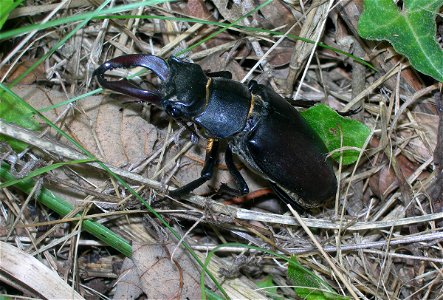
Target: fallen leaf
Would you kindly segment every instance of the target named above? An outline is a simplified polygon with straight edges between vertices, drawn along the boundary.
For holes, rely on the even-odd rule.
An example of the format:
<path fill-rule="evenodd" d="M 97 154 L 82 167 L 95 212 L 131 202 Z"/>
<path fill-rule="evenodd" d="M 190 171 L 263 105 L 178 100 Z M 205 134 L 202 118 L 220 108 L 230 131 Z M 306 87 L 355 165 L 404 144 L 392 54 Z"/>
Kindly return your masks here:
<path fill-rule="evenodd" d="M 373 193 L 378 197 L 382 199 L 385 199 L 387 195 L 398 187 L 398 180 L 390 164 L 386 163 L 384 167 L 380 171 L 374 175 L 370 177 L 369 185 Z M 405 178 L 407 178 L 413 174 L 419 166 L 419 165 L 408 160 L 405 156 L 400 154 L 396 156 L 397 163 Z M 421 177 L 429 175 L 422 173 Z"/>
<path fill-rule="evenodd" d="M 144 244 L 134 243 L 132 259 L 140 277 L 142 289 L 148 297 L 148 299 L 200 299 L 201 295 L 199 282 L 200 278 L 200 274 L 195 265 L 185 252 L 179 246 L 176 250 L 176 244 L 171 242 L 163 244 Z M 175 249 L 174 257 L 170 257 Z"/>
<path fill-rule="evenodd" d="M 422 161 L 426 161 L 433 156 L 433 153 L 436 146 L 437 140 L 437 129 L 439 121 L 438 115 L 434 115 L 423 113 L 417 112 L 412 113 L 412 114 L 417 125 L 418 130 L 421 134 L 421 136 L 414 137 L 410 141 L 406 147 L 406 149 L 412 153 Z M 400 133 L 400 137 L 405 137 L 401 131 Z M 413 134 L 417 133 L 414 130 Z"/>
<path fill-rule="evenodd" d="M 12 70 L 6 78 L 6 82 L 11 82 L 18 78 L 22 74 L 33 65 L 35 61 L 30 60 L 26 60 L 13 66 Z M 41 64 L 19 82 L 23 85 L 32 84 L 40 80 L 46 80 L 45 72 L 45 68 L 43 64 Z M 0 69 L 0 77 L 3 77 L 5 73 L 12 66 L 6 65 Z"/>
<path fill-rule="evenodd" d="M 62 129 L 66 132 L 96 157 L 114 166 L 121 167 L 137 163 L 153 154 L 159 135 L 160 130 L 142 118 L 139 112 L 140 106 L 124 104 L 133 98 L 119 96 L 114 100 L 111 96 L 99 96 L 92 96 L 76 103 L 75 109 L 71 109 L 66 113 L 67 106 L 62 106 L 42 113 L 49 119 L 56 120 L 62 113 L 66 114 L 62 124 Z M 35 108 L 40 109 L 68 100 L 66 95 L 58 91 L 44 88 L 39 88 L 33 85 L 21 85 L 14 88 L 15 92 Z M 89 167 L 77 166 L 76 171 L 95 186 L 104 186 L 108 178 L 104 172 L 91 171 Z M 60 185 L 59 187 L 53 186 L 59 195 L 74 205 L 84 200 L 85 194 L 81 193 L 75 193 L 70 189 Z M 72 184 L 80 189 L 84 187 L 90 188 L 90 185 L 83 180 L 75 181 L 68 177 L 62 169 L 53 172 L 60 181 L 65 181 Z M 71 143 L 64 139 L 60 139 L 60 143 L 72 147 Z M 58 139 L 52 130 L 46 134 L 56 140 Z"/>
<path fill-rule="evenodd" d="M 135 265 L 132 259 L 126 258 L 123 263 L 117 282 L 117 284 L 115 288 L 114 299 L 138 299 L 143 292 L 141 285 L 140 277 Z"/>
<path fill-rule="evenodd" d="M 214 21 L 215 19 L 209 11 L 206 6 L 206 5 L 205 1 L 201 0 L 188 0 L 186 4 L 188 5 L 186 7 L 188 15 L 190 15 L 196 18 L 207 20 L 212 20 Z"/>

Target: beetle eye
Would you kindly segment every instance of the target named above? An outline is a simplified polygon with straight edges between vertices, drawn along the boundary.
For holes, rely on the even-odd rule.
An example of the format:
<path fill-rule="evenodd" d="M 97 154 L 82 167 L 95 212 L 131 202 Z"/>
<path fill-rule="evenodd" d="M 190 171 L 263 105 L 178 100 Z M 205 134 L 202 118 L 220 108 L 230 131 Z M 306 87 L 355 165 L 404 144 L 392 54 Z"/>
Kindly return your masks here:
<path fill-rule="evenodd" d="M 180 110 L 176 109 L 178 108 L 173 108 L 171 112 L 171 115 L 174 117 L 179 117 L 181 114 Z"/>
<path fill-rule="evenodd" d="M 166 111 L 168 114 L 174 118 L 177 118 L 181 116 L 182 115 L 182 111 L 178 108 L 173 106 L 168 106 L 170 107 L 167 107 Z"/>
<path fill-rule="evenodd" d="M 175 105 L 171 102 L 173 101 L 167 101 L 167 103 L 163 104 L 163 107 L 167 114 L 174 118 L 178 118 L 179 117 L 183 114 L 180 108 Z"/>

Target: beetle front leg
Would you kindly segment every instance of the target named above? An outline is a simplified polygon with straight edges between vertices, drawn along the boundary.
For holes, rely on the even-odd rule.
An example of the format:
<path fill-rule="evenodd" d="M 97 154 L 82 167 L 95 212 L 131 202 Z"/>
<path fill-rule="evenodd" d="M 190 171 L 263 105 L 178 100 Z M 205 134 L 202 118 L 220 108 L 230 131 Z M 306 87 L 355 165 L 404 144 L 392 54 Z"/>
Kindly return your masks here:
<path fill-rule="evenodd" d="M 229 146 L 228 146 L 225 153 L 225 161 L 228 169 L 231 175 L 234 179 L 239 190 L 238 191 L 240 195 L 244 195 L 248 193 L 249 193 L 249 188 L 246 182 L 243 177 L 234 164 L 232 151 Z"/>
<path fill-rule="evenodd" d="M 168 193 L 172 196 L 178 196 L 190 193 L 192 191 L 200 186 L 210 179 L 213 175 L 215 164 L 216 166 L 219 149 L 219 141 L 212 139 L 208 139 L 207 149 L 204 166 L 201 172 L 201 176 L 195 180 L 189 183 L 182 187 L 178 188 Z"/>

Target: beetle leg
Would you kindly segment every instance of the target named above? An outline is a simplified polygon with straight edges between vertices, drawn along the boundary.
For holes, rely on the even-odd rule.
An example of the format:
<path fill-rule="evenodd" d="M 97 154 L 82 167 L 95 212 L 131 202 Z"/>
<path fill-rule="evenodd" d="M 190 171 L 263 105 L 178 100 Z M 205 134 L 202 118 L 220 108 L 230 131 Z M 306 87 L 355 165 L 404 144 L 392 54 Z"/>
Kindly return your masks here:
<path fill-rule="evenodd" d="M 302 99 L 294 100 L 289 98 L 285 98 L 288 102 L 295 106 L 305 108 L 309 108 L 315 105 L 321 103 L 318 101 L 312 100 L 308 100 Z"/>
<path fill-rule="evenodd" d="M 228 146 L 225 153 L 225 161 L 228 169 L 230 173 L 233 177 L 239 189 L 238 191 L 240 195 L 244 195 L 248 193 L 249 193 L 249 188 L 246 182 L 243 177 L 234 164 L 232 151 L 229 146 Z"/>
<path fill-rule="evenodd" d="M 299 107 L 308 108 L 320 103 L 320 102 L 312 100 L 307 100 L 301 99 L 295 100 L 286 98 L 291 104 L 296 106 Z M 361 105 L 360 107 L 355 109 L 349 110 L 344 112 L 336 111 L 339 115 L 344 117 L 347 116 L 351 116 L 358 113 L 362 110 L 362 109 Z"/>
<path fill-rule="evenodd" d="M 183 195 L 189 193 L 203 184 L 207 181 L 213 176 L 214 168 L 217 162 L 218 153 L 219 147 L 219 141 L 212 139 L 208 139 L 207 149 L 204 166 L 201 172 L 201 176 L 195 180 L 185 185 L 170 192 L 170 196 L 178 196 Z"/>
<path fill-rule="evenodd" d="M 309 108 L 321 102 L 318 101 L 301 99 L 296 100 L 288 98 L 284 98 L 292 105 L 299 107 L 308 108 Z M 260 85 L 254 80 L 252 80 L 248 82 L 248 89 L 249 89 L 251 93 L 255 94 L 259 93 Z M 337 111 L 338 114 L 342 116 L 350 116 L 356 114 L 362 110 L 362 107 L 359 107 L 359 108 L 346 111 L 347 112 L 341 112 Z"/>
<path fill-rule="evenodd" d="M 124 94 L 129 95 L 154 104 L 159 105 L 161 100 L 161 94 L 157 91 L 152 91 L 143 89 L 131 82 L 125 79 L 118 81 L 110 81 L 106 79 L 104 75 L 106 71 L 118 68 L 124 68 L 124 69 L 138 66 L 146 68 L 152 71 L 163 81 L 169 76 L 169 67 L 165 61 L 161 58 L 153 55 L 134 54 L 132 55 L 128 55 L 117 57 L 106 62 L 94 71 L 93 76 L 96 76 L 98 81 L 102 87 L 116 91 Z"/>
<path fill-rule="evenodd" d="M 360 107 L 343 112 L 339 112 L 337 111 L 338 114 L 342 116 L 350 116 L 354 115 L 358 113 L 363 109 L 361 105 Z"/>
<path fill-rule="evenodd" d="M 228 79 L 232 79 L 232 73 L 228 71 L 218 71 L 216 72 L 210 72 L 204 73 L 209 77 L 219 77 Z"/>
<path fill-rule="evenodd" d="M 290 196 L 281 188 L 276 184 L 272 182 L 270 182 L 271 187 L 273 191 L 278 197 L 281 200 L 287 204 L 290 204 L 298 213 L 303 214 L 307 211 L 297 202 Z"/>
<path fill-rule="evenodd" d="M 252 94 L 258 94 L 259 92 L 259 86 L 258 82 L 254 80 L 250 80 L 247 85 L 249 90 Z"/>

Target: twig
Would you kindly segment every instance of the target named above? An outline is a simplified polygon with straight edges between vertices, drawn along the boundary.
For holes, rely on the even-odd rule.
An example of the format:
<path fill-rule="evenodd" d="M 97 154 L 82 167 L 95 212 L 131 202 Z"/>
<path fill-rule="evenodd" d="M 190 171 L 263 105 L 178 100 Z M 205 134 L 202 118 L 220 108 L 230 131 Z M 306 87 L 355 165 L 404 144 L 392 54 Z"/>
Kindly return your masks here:
<path fill-rule="evenodd" d="M 443 239 L 443 232 L 434 232 L 436 233 L 423 234 L 392 239 L 390 242 L 391 246 L 415 243 L 421 243 L 431 241 L 437 241 Z M 382 248 L 386 246 L 386 241 L 379 241 L 375 242 L 366 242 L 355 244 L 341 244 L 341 252 L 364 250 L 368 252 L 373 252 L 377 250 L 369 250 L 376 248 Z M 312 247 L 306 248 L 285 248 L 289 254 L 304 255 L 311 255 L 316 254 L 319 252 L 317 248 Z M 414 259 L 430 261 L 439 263 L 443 263 L 443 258 L 416 257 L 408 255 L 402 255 L 401 258 L 410 259 L 408 258 Z M 194 245 L 193 249 L 206 252 L 210 251 L 219 246 L 220 245 Z M 218 251 L 227 252 L 240 252 L 244 250 L 244 248 L 232 247 L 224 247 Z M 335 246 L 324 246 L 323 248 L 325 252 L 332 253 L 339 251 Z M 394 256 L 394 253 L 387 253 L 390 255 Z M 376 252 L 385 254 L 385 252 Z M 248 250 L 252 252 L 256 250 Z"/>
<path fill-rule="evenodd" d="M 443 94 L 439 92 L 440 93 L 436 93 L 435 98 L 437 110 L 439 117 L 439 123 L 437 133 L 437 144 L 434 153 L 434 163 L 436 167 L 435 171 L 436 175 L 436 179 L 434 184 L 430 192 L 431 199 L 434 212 L 443 212 L 443 155 Z M 439 228 L 443 225 L 442 221 L 438 222 Z"/>

